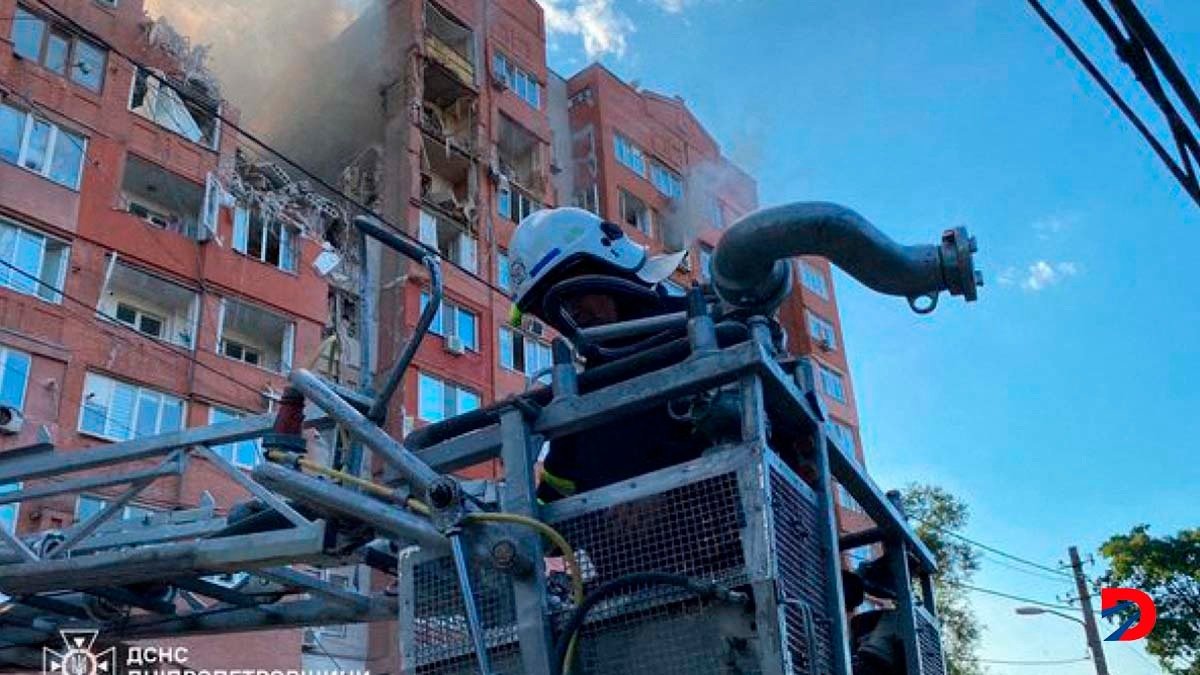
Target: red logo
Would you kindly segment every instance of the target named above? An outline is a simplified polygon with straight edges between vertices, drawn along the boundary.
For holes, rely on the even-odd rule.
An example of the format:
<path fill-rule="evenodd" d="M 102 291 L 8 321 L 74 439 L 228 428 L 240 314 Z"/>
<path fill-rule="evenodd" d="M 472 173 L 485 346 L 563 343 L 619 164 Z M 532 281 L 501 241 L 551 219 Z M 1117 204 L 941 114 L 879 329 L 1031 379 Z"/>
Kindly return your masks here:
<path fill-rule="evenodd" d="M 1141 639 L 1147 636 L 1155 625 L 1157 616 L 1155 604 L 1151 596 L 1141 590 L 1132 588 L 1101 588 L 1101 600 L 1102 618 L 1118 617 L 1122 622 L 1118 629 L 1104 639 L 1108 641 L 1131 641 Z"/>

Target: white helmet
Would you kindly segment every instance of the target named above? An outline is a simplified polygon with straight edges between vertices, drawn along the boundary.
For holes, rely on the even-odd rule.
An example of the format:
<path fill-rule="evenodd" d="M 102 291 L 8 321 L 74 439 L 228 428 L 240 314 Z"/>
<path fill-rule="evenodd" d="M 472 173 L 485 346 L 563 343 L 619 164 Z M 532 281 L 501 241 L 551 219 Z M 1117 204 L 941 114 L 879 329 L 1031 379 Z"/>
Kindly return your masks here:
<path fill-rule="evenodd" d="M 537 211 L 521 221 L 512 237 L 508 253 L 515 308 L 520 311 L 527 310 L 539 293 L 544 292 L 548 281 L 553 281 L 563 269 L 581 262 L 592 263 L 592 270 L 598 266 L 605 271 L 640 280 L 651 286 L 666 280 L 684 259 L 685 251 L 650 257 L 646 248 L 628 238 L 618 225 L 603 220 L 591 212 L 579 208 L 564 207 Z"/>

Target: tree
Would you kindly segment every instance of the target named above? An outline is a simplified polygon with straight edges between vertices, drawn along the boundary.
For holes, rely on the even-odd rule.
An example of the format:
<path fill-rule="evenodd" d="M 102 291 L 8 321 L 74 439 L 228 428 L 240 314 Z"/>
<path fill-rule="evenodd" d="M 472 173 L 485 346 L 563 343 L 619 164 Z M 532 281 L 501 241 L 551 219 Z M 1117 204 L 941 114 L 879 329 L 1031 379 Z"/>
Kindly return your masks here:
<path fill-rule="evenodd" d="M 977 655 L 983 627 L 973 611 L 964 585 L 970 582 L 980 565 L 979 555 L 969 544 L 949 536 L 946 532 L 962 529 L 969 521 L 969 508 L 964 502 L 941 487 L 931 485 L 909 484 L 903 492 L 903 505 L 916 533 L 934 554 L 939 569 L 934 577 L 937 611 L 942 624 L 943 647 L 949 675 L 979 675 L 984 672 Z"/>
<path fill-rule="evenodd" d="M 1200 529 L 1182 530 L 1174 536 L 1156 537 L 1149 534 L 1149 526 L 1143 524 L 1133 528 L 1129 534 L 1112 536 L 1099 550 L 1108 559 L 1110 568 L 1103 580 L 1106 585 L 1137 588 L 1149 594 L 1154 599 L 1157 612 L 1157 623 L 1146 639 L 1146 650 L 1157 657 L 1167 671 L 1176 675 L 1200 675 Z"/>

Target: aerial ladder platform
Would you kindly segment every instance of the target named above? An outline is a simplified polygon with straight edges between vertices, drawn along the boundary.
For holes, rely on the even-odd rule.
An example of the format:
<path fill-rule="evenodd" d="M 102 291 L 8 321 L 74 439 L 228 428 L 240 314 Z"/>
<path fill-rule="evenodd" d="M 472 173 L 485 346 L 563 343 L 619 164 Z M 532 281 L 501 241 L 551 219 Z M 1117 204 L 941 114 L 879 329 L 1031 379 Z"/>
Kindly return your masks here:
<path fill-rule="evenodd" d="M 822 255 L 874 290 L 907 298 L 915 311 L 932 311 L 942 290 L 974 301 L 981 280 L 974 267 L 975 242 L 962 228 L 947 231 L 933 246 L 900 246 L 850 209 L 827 203 L 799 203 L 754 212 L 728 228 L 714 253 L 711 286 L 689 290 L 689 311 L 586 329 L 607 336 L 664 335 L 656 347 L 582 371 L 567 342 L 555 341 L 549 385 L 393 438 L 382 429 L 383 412 L 433 320 L 443 294 L 438 255 L 366 217 L 355 221 L 360 231 L 428 269 L 431 299 L 376 395 L 349 390 L 304 369 L 294 370 L 277 412 L 82 450 L 34 449 L 0 458 L 0 483 L 23 486 L 0 497 L 3 504 L 126 485 L 126 489 L 96 513 L 62 530 L 17 536 L 0 530 L 0 669 L 40 670 L 44 648 L 58 647 L 62 630 L 96 630 L 106 645 L 151 639 L 395 620 L 402 672 L 422 675 L 495 674 L 737 673 L 851 675 L 853 629 L 843 596 L 844 555 L 871 546 L 886 566 L 888 586 L 871 592 L 896 614 L 904 675 L 941 675 L 945 670 L 933 590 L 934 557 L 909 526 L 896 497 L 879 489 L 832 430 L 816 389 L 813 363 L 783 350 L 773 314 L 790 292 L 794 256 Z M 544 505 L 535 497 L 536 463 L 544 445 L 673 401 L 689 401 L 689 413 L 721 420 L 711 448 L 697 459 Z M 184 474 L 196 456 L 205 458 L 248 494 L 249 500 L 221 515 L 213 504 L 122 520 L 123 508 L 156 480 Z M 373 590 L 340 588 L 308 572 L 359 563 L 395 578 L 390 587 Z M 876 525 L 842 536 L 836 520 L 835 485 L 842 485 Z M 333 466 L 308 451 L 307 428 L 349 438 L 348 460 Z M 266 460 L 247 473 L 212 450 L 217 445 L 260 438 Z M 454 472 L 497 458 L 505 468 L 499 481 L 462 480 Z M 372 458 L 386 470 L 379 481 L 363 478 L 362 467 Z"/>

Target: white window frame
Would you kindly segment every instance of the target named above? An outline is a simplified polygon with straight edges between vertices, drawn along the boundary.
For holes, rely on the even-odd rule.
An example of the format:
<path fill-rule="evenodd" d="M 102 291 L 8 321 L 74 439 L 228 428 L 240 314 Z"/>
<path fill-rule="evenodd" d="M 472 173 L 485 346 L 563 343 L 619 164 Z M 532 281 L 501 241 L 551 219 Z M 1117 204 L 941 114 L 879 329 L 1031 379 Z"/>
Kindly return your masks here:
<path fill-rule="evenodd" d="M 0 102 L 0 107 L 5 107 L 25 116 L 17 160 L 14 165 L 70 190 L 79 192 L 87 156 L 88 140 L 86 136 L 64 129 L 49 119 L 34 114 L 27 110 Z M 61 182 L 50 176 L 59 140 L 63 135 L 70 141 L 78 139 L 80 152 L 78 165 L 75 171 L 75 181 L 70 184 Z M 34 125 L 38 122 L 42 122 L 50 128 L 45 150 L 44 165 L 39 169 L 29 168 L 25 163 L 28 158 L 29 147 Z"/>
<path fill-rule="evenodd" d="M 644 151 L 625 136 L 618 132 L 614 132 L 614 153 L 618 162 L 641 177 L 646 177 L 646 159 Z"/>
<path fill-rule="evenodd" d="M 145 310 L 124 300 L 117 300 L 116 308 L 113 317 L 117 322 L 130 327 L 142 334 L 156 339 L 165 340 L 164 333 L 168 330 L 169 320 L 165 317 L 153 312 Z M 159 326 L 159 334 L 149 333 L 142 328 L 142 321 L 146 317 L 158 322 Z M 132 323 L 119 318 L 122 307 L 134 312 L 134 318 Z"/>
<path fill-rule="evenodd" d="M 802 259 L 799 262 L 802 283 L 805 288 L 825 300 L 829 300 L 829 280 L 822 270 Z"/>
<path fill-rule="evenodd" d="M 257 227 L 254 224 L 251 209 L 239 205 L 234 208 L 233 221 L 233 249 L 247 257 L 290 274 L 298 274 L 299 250 L 300 230 L 276 217 L 269 217 L 265 214 L 260 214 Z M 201 226 L 215 232 L 217 216 L 222 199 L 220 186 L 210 174 Z M 279 224 L 279 263 L 269 261 L 267 257 L 267 241 L 273 223 Z M 261 229 L 258 252 L 249 251 L 250 233 L 252 228 Z"/>
<path fill-rule="evenodd" d="M 19 17 L 14 14 L 11 21 L 12 28 L 9 32 L 8 41 L 13 42 L 13 54 L 19 58 L 36 63 L 41 67 L 82 87 L 97 94 L 102 92 L 106 81 L 109 52 L 105 47 L 83 37 L 76 32 L 50 18 L 31 10 L 23 4 L 18 4 L 15 10 L 26 13 L 29 17 Z M 42 35 L 38 48 L 38 54 L 34 56 L 18 55 L 12 35 L 18 20 L 36 20 L 42 23 Z M 103 54 L 104 58 L 100 68 L 100 80 L 95 88 L 75 77 L 75 66 L 81 62 L 77 55 L 78 45 L 82 43 Z M 57 33 L 68 41 L 63 71 L 56 70 L 45 63 L 49 36 Z M 117 0 L 97 0 L 115 8 Z"/>
<path fill-rule="evenodd" d="M 475 397 L 476 407 L 470 410 L 476 410 L 484 404 L 481 394 L 468 387 L 425 371 L 418 370 L 418 377 L 416 411 L 419 419 L 429 422 L 436 422 L 444 420 L 467 411 L 460 409 L 463 394 Z M 441 395 L 439 396 L 441 409 L 438 413 L 439 417 L 432 418 L 425 415 L 427 411 L 422 409 L 425 398 L 423 394 L 426 381 L 439 388 Z M 454 411 L 448 411 L 444 408 L 447 397 L 447 389 L 453 390 L 455 407 Z"/>
<path fill-rule="evenodd" d="M 263 309 L 261 311 L 272 314 L 285 322 L 286 326 L 280 347 L 280 369 L 276 370 L 263 366 L 260 359 L 260 364 L 245 364 L 257 368 L 268 372 L 287 375 L 291 370 L 293 365 L 296 322 L 288 317 L 280 315 L 269 310 Z M 254 308 L 253 304 L 241 301 L 235 298 L 221 298 L 218 310 L 217 333 L 217 338 L 214 352 L 222 357 L 242 363 L 246 361 L 225 355 L 224 344 L 227 339 L 224 333 L 227 302 L 231 301 L 242 306 Z M 234 338 L 231 342 L 245 347 L 250 346 Z M 260 353 L 261 358 L 261 347 L 250 347 Z"/>
<path fill-rule="evenodd" d="M 70 262 L 71 246 L 66 242 L 0 216 L 0 228 L 8 227 L 14 230 L 14 237 L 19 238 L 23 236 L 41 239 L 37 280 L 32 280 L 32 292 L 12 283 L 13 274 L 24 278 L 24 272 L 5 266 L 2 271 L 9 277 L 9 283 L 0 283 L 0 287 L 7 288 L 15 292 L 33 296 L 52 304 L 60 304 L 62 300 L 62 292 Z M 47 289 L 42 280 L 46 258 L 47 246 L 51 241 L 62 246 L 62 262 L 57 277 L 53 282 L 53 290 Z M 15 267 L 15 260 L 6 260 L 6 262 Z M 15 257 L 16 251 L 15 242 L 13 250 Z"/>
<path fill-rule="evenodd" d="M 836 370 L 823 364 L 819 364 L 820 377 L 821 381 L 822 389 L 826 396 L 835 401 L 842 404 L 846 404 L 848 400 L 845 387 L 845 378 L 843 374 Z M 836 382 L 836 387 L 830 385 L 831 382 Z"/>
<path fill-rule="evenodd" d="M 73 513 L 73 520 L 77 523 L 107 507 L 112 500 L 98 495 L 85 493 L 77 496 Z M 128 503 L 121 509 L 120 520 L 130 520 L 140 514 L 147 516 L 153 515 L 158 510 L 142 505 Z M 82 507 L 85 500 L 90 500 L 98 505 L 98 509 L 84 516 Z"/>
<path fill-rule="evenodd" d="M 211 151 L 218 151 L 220 147 L 222 127 L 222 112 L 220 103 L 213 113 L 214 119 L 213 138 L 211 144 L 205 143 L 203 137 L 198 140 L 194 140 L 185 135 L 179 130 L 163 124 L 156 117 L 158 112 L 153 112 L 149 115 L 143 114 L 136 109 L 133 104 L 139 78 L 144 71 L 146 92 L 143 99 L 142 106 L 147 105 L 146 98 L 155 98 L 153 105 L 156 109 L 158 105 L 157 97 L 163 95 L 183 106 L 185 97 L 163 77 L 159 73 L 138 67 L 135 71 L 131 84 L 127 107 L 129 111 L 174 134 L 198 146 Z M 191 122 L 199 129 L 193 116 Z M 168 93 L 162 93 L 164 86 Z"/>
<path fill-rule="evenodd" d="M 460 334 L 458 320 L 460 314 L 465 314 L 471 317 L 473 324 L 473 334 L 470 341 L 463 340 L 464 346 L 470 351 L 478 353 L 479 351 L 481 317 L 480 313 L 444 298 L 429 328 L 429 332 L 444 338 L 455 337 L 464 337 Z M 426 291 L 422 290 L 420 294 L 420 312 L 424 310 L 430 299 L 430 294 Z M 448 316 L 450 319 L 450 331 L 446 325 Z"/>
<path fill-rule="evenodd" d="M 819 342 L 824 342 L 829 350 L 838 350 L 838 341 L 836 327 L 829 321 L 822 316 L 806 308 L 805 312 L 809 335 Z"/>
<path fill-rule="evenodd" d="M 713 249 L 707 245 L 701 244 L 698 248 L 698 263 L 699 267 L 698 272 L 699 278 L 703 281 L 710 281 L 712 277 L 711 268 Z"/>
<path fill-rule="evenodd" d="M 677 199 L 682 197 L 683 193 L 683 185 L 681 176 L 661 163 L 656 161 L 652 161 L 650 170 L 651 182 L 660 193 L 669 198 Z"/>
<path fill-rule="evenodd" d="M 619 196 L 618 205 L 620 212 L 620 224 L 635 228 L 634 229 L 648 237 L 653 237 L 654 225 L 653 211 L 647 203 L 643 200 L 624 188 L 619 188 Z M 625 208 L 627 199 L 632 199 L 641 203 L 643 216 L 638 223 L 634 224 L 629 223 L 625 217 Z"/>
<path fill-rule="evenodd" d="M 23 380 L 20 386 L 20 396 L 17 402 L 6 402 L 0 401 L 0 404 L 9 405 L 23 412 L 27 394 L 28 384 L 33 364 L 32 355 L 0 344 L 0 391 L 4 391 L 8 378 L 17 372 L 12 362 L 15 357 L 24 360 L 24 367 Z"/>
<path fill-rule="evenodd" d="M 236 467 L 246 469 L 252 469 L 263 461 L 262 452 L 261 437 L 233 442 L 210 446 L 211 450 Z M 209 424 L 216 424 L 246 417 L 249 413 L 223 406 L 215 405 L 209 405 Z M 253 453 L 254 461 L 250 463 L 246 463 L 239 460 L 239 451 L 246 448 L 245 443 L 253 445 L 255 449 Z M 217 419 L 223 415 L 228 419 Z"/>
<path fill-rule="evenodd" d="M 829 421 L 831 435 L 841 443 L 851 459 L 857 462 L 858 458 L 857 453 L 857 445 L 853 429 L 848 425 L 832 418 Z"/>
<path fill-rule="evenodd" d="M 531 377 L 548 367 L 553 365 L 553 354 L 551 345 L 547 342 L 523 332 L 507 326 L 500 326 L 497 347 L 497 362 L 505 370 Z M 523 370 L 516 367 L 517 342 L 518 338 L 521 342 L 521 358 L 523 362 Z M 536 363 L 530 364 L 531 344 Z"/>
<path fill-rule="evenodd" d="M 178 402 L 180 409 L 180 428 L 166 431 L 174 431 L 186 428 L 187 416 L 187 401 L 176 395 L 88 371 L 85 376 L 84 391 L 100 388 L 94 384 L 99 379 L 109 394 L 104 406 L 104 430 L 98 431 L 83 428 L 89 402 L 86 393 L 81 398 L 77 423 L 77 430 L 79 434 L 118 442 L 133 439 L 139 426 L 139 417 L 141 413 L 140 402 L 144 394 L 158 397 L 154 434 L 165 433 L 162 427 L 164 410 L 168 401 Z M 132 407 L 129 424 L 125 431 L 127 435 L 120 435 L 109 431 L 114 425 L 111 408 L 113 393 L 118 386 L 133 388 Z"/>
<path fill-rule="evenodd" d="M 439 232 L 443 219 L 422 209 L 419 216 L 419 225 L 418 238 L 420 242 L 428 246 L 461 267 L 472 273 L 476 273 L 478 266 L 478 239 L 472 236 L 461 224 L 450 221 L 449 225 L 456 229 L 456 249 L 447 253 L 441 250 Z"/>
<path fill-rule="evenodd" d="M 510 261 L 507 251 L 502 250 L 498 250 L 496 260 L 496 284 L 502 290 L 508 293 L 512 292 L 512 286 L 510 265 Z"/>
<path fill-rule="evenodd" d="M 493 69 L 497 72 L 505 86 L 527 104 L 536 109 L 541 109 L 541 84 L 533 75 L 516 65 L 514 61 L 499 51 L 495 51 L 493 57 Z"/>

